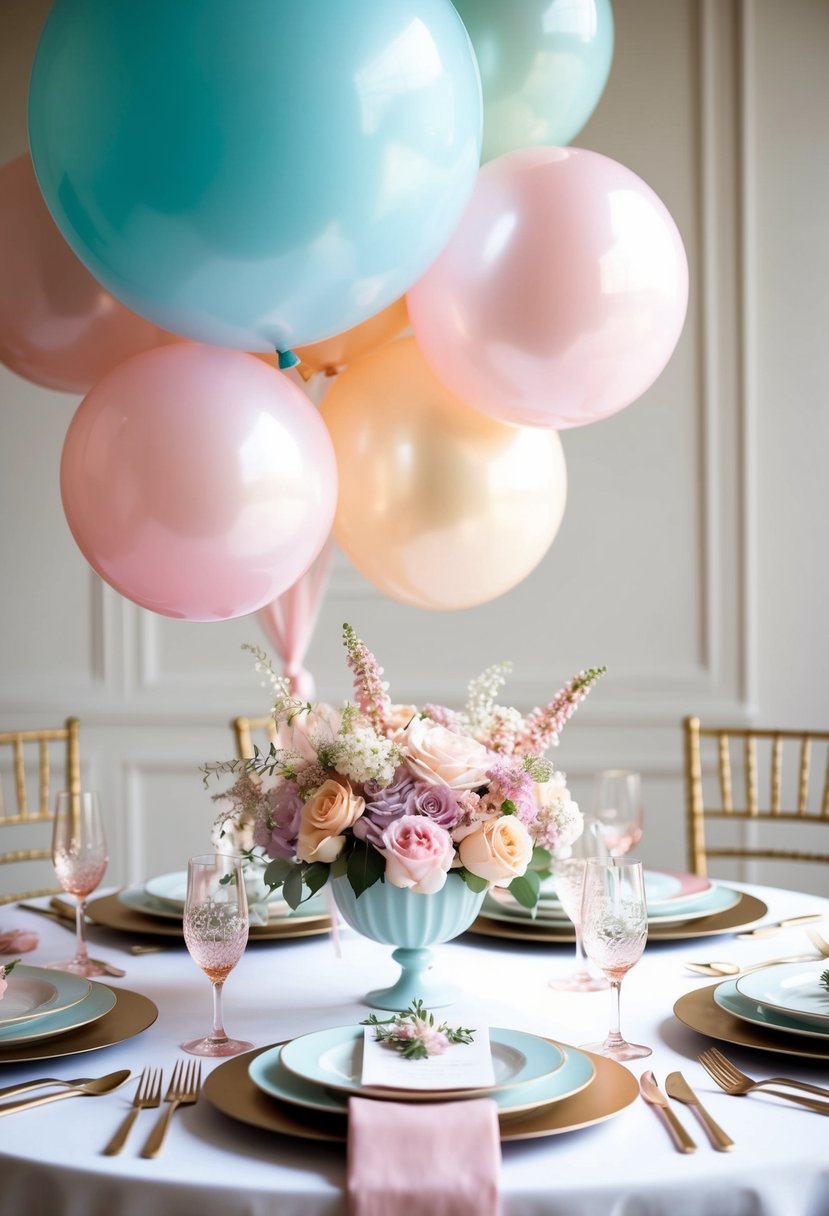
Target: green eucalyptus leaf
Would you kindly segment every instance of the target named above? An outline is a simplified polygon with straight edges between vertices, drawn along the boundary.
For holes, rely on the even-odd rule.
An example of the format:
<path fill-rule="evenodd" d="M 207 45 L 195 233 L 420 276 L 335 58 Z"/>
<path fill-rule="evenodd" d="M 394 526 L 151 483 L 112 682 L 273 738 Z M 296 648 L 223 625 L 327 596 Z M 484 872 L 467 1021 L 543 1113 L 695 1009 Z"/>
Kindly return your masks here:
<path fill-rule="evenodd" d="M 264 881 L 272 890 L 278 889 L 293 871 L 297 868 L 295 863 L 287 859 L 273 859 L 266 867 L 263 875 Z"/>
<path fill-rule="evenodd" d="M 385 870 L 385 859 L 368 841 L 358 841 L 349 856 L 347 863 L 347 875 L 351 886 L 357 897 L 372 886 L 383 877 Z"/>
<path fill-rule="evenodd" d="M 464 867 L 462 867 L 455 871 L 472 891 L 478 893 L 487 889 L 489 885 L 488 880 L 472 873 Z"/>
<path fill-rule="evenodd" d="M 538 873 L 529 869 L 525 874 L 513 879 L 508 888 L 513 897 L 523 906 L 531 910 L 535 910 L 540 889 L 540 879 Z"/>
<path fill-rule="evenodd" d="M 313 862 L 305 867 L 304 876 L 304 882 L 309 891 L 309 898 L 322 888 L 328 880 L 330 868 L 328 864 L 320 862 Z"/>
<path fill-rule="evenodd" d="M 283 884 L 283 895 L 287 903 L 293 910 L 297 909 L 302 901 L 303 885 L 303 877 L 301 869 L 295 865 Z"/>

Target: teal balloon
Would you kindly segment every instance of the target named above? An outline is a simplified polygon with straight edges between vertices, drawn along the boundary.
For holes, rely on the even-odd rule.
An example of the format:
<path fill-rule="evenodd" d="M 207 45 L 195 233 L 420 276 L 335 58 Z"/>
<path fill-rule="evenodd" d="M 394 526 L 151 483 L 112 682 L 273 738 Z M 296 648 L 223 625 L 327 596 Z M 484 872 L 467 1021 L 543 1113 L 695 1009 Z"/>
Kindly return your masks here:
<path fill-rule="evenodd" d="M 610 0 L 453 0 L 465 24 L 476 54 L 481 74 L 484 103 L 483 162 L 532 145 L 569 145 L 591 116 L 605 88 L 612 63 L 614 40 L 614 24 Z"/>
<path fill-rule="evenodd" d="M 29 97 L 29 144 L 41 192 L 63 236 L 95 277 L 130 309 L 177 334 L 203 342 L 257 351 L 305 346 L 360 323 L 404 294 L 442 250 L 461 216 L 479 170 L 483 102 L 477 65 L 465 28 L 450 0 L 83 0 L 56 0 L 47 19 L 34 60 Z"/>

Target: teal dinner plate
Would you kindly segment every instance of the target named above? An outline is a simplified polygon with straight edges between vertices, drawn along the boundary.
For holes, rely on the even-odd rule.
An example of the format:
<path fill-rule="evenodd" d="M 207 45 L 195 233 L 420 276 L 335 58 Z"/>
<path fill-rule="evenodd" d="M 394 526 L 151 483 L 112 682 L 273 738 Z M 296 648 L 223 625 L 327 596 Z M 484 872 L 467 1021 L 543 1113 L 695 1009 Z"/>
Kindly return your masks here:
<path fill-rule="evenodd" d="M 770 1011 L 791 1017 L 829 1035 L 829 992 L 821 982 L 821 976 L 826 970 L 826 959 L 772 966 L 738 978 L 735 982 L 737 990 L 740 995 Z"/>
<path fill-rule="evenodd" d="M 74 984 L 65 984 L 48 969 L 18 964 L 6 981 L 6 990 L 0 1003 L 0 1030 L 57 1012 L 79 1002 L 89 993 L 90 982 L 74 975 L 70 978 L 79 981 Z"/>
<path fill-rule="evenodd" d="M 51 970 L 47 973 L 54 978 L 60 992 L 70 990 L 69 981 L 73 980 L 88 986 L 87 995 L 72 1005 L 33 1021 L 15 1024 L 0 1030 L 0 1063 L 3 1048 L 16 1048 L 20 1045 L 54 1037 L 89 1024 L 101 1018 L 113 1008 L 116 1002 L 116 997 L 113 991 L 101 984 L 92 983 L 70 974 Z"/>
<path fill-rule="evenodd" d="M 737 980 L 730 980 L 717 985 L 712 994 L 715 1002 L 719 1007 L 739 1020 L 775 1031 L 827 1041 L 828 1032 L 780 1011 L 761 1005 L 745 996 L 737 989 Z"/>
<path fill-rule="evenodd" d="M 289 1103 L 329 1113 L 347 1114 L 349 1095 L 379 1097 L 394 1101 L 417 1099 L 436 1101 L 472 1098 L 491 1095 L 503 1117 L 521 1113 L 574 1095 L 587 1087 L 595 1075 L 594 1065 L 586 1054 L 569 1046 L 565 1048 L 527 1033 L 496 1028 L 490 1028 L 497 1079 L 501 1070 L 501 1063 L 511 1051 L 537 1061 L 536 1067 L 553 1058 L 543 1047 L 555 1047 L 555 1058 L 560 1061 L 557 1068 L 535 1080 L 509 1084 L 504 1088 L 470 1090 L 427 1094 L 422 1091 L 404 1091 L 360 1086 L 358 1077 L 352 1076 L 350 1085 L 343 1084 L 340 1075 L 336 1090 L 327 1082 L 317 1083 L 290 1071 L 284 1064 L 284 1053 L 302 1040 L 273 1048 L 254 1058 L 249 1067 L 249 1075 L 256 1086 L 273 1097 Z M 363 1028 L 338 1027 L 340 1049 L 344 1043 L 352 1061 L 356 1058 L 358 1073 L 360 1056 L 356 1049 L 362 1044 Z M 319 1049 L 314 1049 L 308 1056 L 319 1058 Z M 302 1036 L 307 1040 L 317 1036 Z"/>
<path fill-rule="evenodd" d="M 148 892 L 146 884 L 138 884 L 118 891 L 118 899 L 126 906 L 140 913 L 176 922 L 181 925 L 183 918 L 183 906 L 178 907 Z M 302 904 L 296 911 L 280 912 L 268 919 L 273 920 L 282 920 L 301 921 L 307 919 L 316 919 L 327 914 L 326 902 L 323 893 L 318 893 Z"/>

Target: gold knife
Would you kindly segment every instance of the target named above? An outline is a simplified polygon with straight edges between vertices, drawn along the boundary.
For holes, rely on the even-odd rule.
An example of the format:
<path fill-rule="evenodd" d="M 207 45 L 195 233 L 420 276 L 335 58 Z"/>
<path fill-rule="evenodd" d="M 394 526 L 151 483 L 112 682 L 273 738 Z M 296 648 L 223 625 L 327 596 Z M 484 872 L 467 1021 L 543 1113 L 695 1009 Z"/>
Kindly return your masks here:
<path fill-rule="evenodd" d="M 785 928 L 822 921 L 827 918 L 824 913 L 811 913 L 783 919 L 773 924 L 762 926 L 737 934 L 738 938 L 760 938 L 774 935 Z"/>
<path fill-rule="evenodd" d="M 729 1151 L 735 1147 L 734 1142 L 721 1128 L 702 1105 L 697 1097 L 680 1072 L 672 1072 L 666 1079 L 665 1086 L 667 1094 L 672 1098 L 689 1106 L 694 1110 L 706 1131 L 713 1146 L 719 1151 Z"/>
<path fill-rule="evenodd" d="M 644 1099 L 649 1103 L 655 1106 L 665 1119 L 667 1127 L 676 1146 L 682 1153 L 694 1153 L 697 1147 L 694 1141 L 685 1129 L 668 1103 L 667 1099 L 659 1089 L 652 1071 L 648 1070 L 640 1076 L 640 1091 Z"/>

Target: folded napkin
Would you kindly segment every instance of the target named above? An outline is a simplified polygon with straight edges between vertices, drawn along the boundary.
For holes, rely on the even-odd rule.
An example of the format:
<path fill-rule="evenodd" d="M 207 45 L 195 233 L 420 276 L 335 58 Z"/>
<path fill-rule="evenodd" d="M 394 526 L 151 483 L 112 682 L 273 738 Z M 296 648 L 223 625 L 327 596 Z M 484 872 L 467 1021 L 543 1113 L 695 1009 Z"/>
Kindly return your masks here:
<path fill-rule="evenodd" d="M 0 930 L 0 956 L 19 954 L 31 951 L 37 947 L 39 939 L 36 932 L 25 930 L 13 929 L 11 930 Z"/>
<path fill-rule="evenodd" d="M 407 1216 L 497 1216 L 499 1209 L 500 1137 L 496 1103 L 490 1098 L 438 1103 L 399 1103 L 352 1097 L 349 1101 L 348 1147 L 348 1216 L 391 1216 L 405 1212 Z"/>

